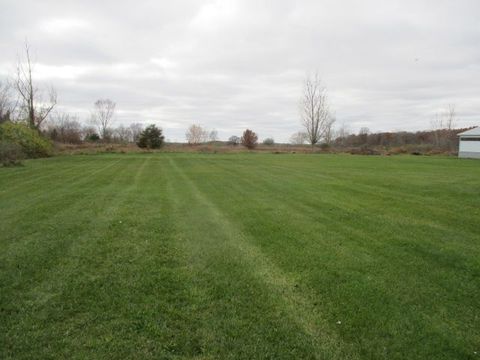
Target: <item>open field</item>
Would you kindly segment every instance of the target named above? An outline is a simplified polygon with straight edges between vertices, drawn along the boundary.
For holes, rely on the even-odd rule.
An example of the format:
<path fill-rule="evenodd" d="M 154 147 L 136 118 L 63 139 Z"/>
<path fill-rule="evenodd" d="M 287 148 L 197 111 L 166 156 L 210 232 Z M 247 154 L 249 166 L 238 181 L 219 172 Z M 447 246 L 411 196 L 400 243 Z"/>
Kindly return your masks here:
<path fill-rule="evenodd" d="M 0 168 L 0 358 L 46 358 L 267 359 L 480 359 L 480 161 L 435 157 L 365 157 L 344 155 L 256 154 L 159 154 L 68 156 L 29 161 L 22 168 Z"/>

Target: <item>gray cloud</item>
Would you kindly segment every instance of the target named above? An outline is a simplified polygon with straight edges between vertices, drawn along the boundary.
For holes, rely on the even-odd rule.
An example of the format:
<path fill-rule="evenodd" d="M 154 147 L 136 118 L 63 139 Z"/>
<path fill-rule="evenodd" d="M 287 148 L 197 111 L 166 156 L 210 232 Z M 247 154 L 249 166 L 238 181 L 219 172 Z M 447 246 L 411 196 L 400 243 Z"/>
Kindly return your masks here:
<path fill-rule="evenodd" d="M 288 1 L 236 0 L 159 2 L 155 1 L 41 1 L 3 0 L 0 18 L 0 74 L 10 73 L 25 38 L 31 43 L 37 62 L 35 74 L 39 81 L 52 84 L 57 88 L 62 109 L 78 113 L 86 121 L 94 100 L 106 96 L 117 102 L 117 123 L 142 122 L 162 125 L 169 139 L 183 140 L 186 127 L 193 122 L 217 129 L 222 139 L 239 133 L 246 127 L 254 128 L 262 137 L 272 136 L 278 140 L 287 140 L 292 133 L 300 129 L 297 105 L 306 72 L 318 71 L 329 91 L 329 97 L 339 123 L 348 124 L 354 130 L 367 125 L 371 130 L 428 129 L 432 115 L 453 102 L 457 107 L 460 126 L 479 125 L 480 91 L 480 29 L 478 22 L 480 3 L 474 0 L 361 1 Z"/>

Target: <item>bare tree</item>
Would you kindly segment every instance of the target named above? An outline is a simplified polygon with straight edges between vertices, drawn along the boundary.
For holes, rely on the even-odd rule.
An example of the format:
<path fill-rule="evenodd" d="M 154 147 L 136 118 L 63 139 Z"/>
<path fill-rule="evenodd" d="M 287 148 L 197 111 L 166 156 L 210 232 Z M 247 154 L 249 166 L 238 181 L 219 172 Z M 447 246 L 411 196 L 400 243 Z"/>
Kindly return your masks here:
<path fill-rule="evenodd" d="M 300 108 L 302 123 L 306 130 L 308 141 L 312 147 L 320 141 L 325 135 L 325 133 L 330 126 L 331 129 L 331 120 L 327 98 L 326 90 L 317 74 L 316 73 L 313 77 L 309 76 L 305 79 L 303 94 L 300 104 L 301 110 Z"/>
<path fill-rule="evenodd" d="M 130 125 L 130 130 L 132 134 L 132 141 L 136 143 L 139 139 L 141 132 L 142 134 L 143 129 L 143 125 L 139 123 L 134 123 Z"/>
<path fill-rule="evenodd" d="M 440 130 L 445 129 L 449 130 L 453 129 L 456 125 L 456 114 L 455 105 L 449 104 L 447 109 L 439 113 L 435 114 L 431 122 L 432 128 L 435 130 Z"/>
<path fill-rule="evenodd" d="M 209 140 L 212 142 L 214 142 L 218 140 L 218 132 L 214 129 L 210 131 L 209 136 Z"/>
<path fill-rule="evenodd" d="M 431 127 L 432 127 L 435 145 L 440 146 L 452 146 L 452 141 L 450 141 L 451 134 L 451 130 L 455 128 L 456 124 L 456 114 L 455 105 L 449 103 L 448 108 L 439 113 L 435 114 L 431 122 Z"/>
<path fill-rule="evenodd" d="M 0 82 L 0 123 L 10 120 L 12 120 L 13 114 L 15 110 L 17 104 L 13 99 L 12 88 L 8 82 Z"/>
<path fill-rule="evenodd" d="M 228 139 L 228 144 L 231 145 L 235 146 L 239 145 L 240 141 L 240 137 L 234 135 L 232 136 Z"/>
<path fill-rule="evenodd" d="M 33 69 L 30 53 L 30 49 L 27 42 L 25 45 L 25 60 L 23 61 L 19 58 L 17 65 L 17 69 L 15 87 L 22 103 L 21 106 L 22 115 L 25 116 L 28 122 L 31 127 L 39 129 L 44 121 L 57 104 L 57 95 L 55 90 L 51 87 L 48 92 L 48 101 L 44 99 L 44 92 L 39 90 L 34 84 L 32 75 Z"/>
<path fill-rule="evenodd" d="M 98 99 L 94 104 L 94 109 L 92 113 L 92 121 L 97 127 L 99 131 L 101 137 L 104 141 L 110 136 L 111 132 L 109 131 L 109 127 L 112 123 L 116 105 L 112 100 L 108 99 Z"/>
<path fill-rule="evenodd" d="M 342 123 L 338 129 L 335 133 L 336 143 L 342 146 L 345 146 L 347 137 L 351 134 L 351 132 L 348 126 L 343 122 Z"/>
<path fill-rule="evenodd" d="M 113 130 L 114 141 L 121 143 L 126 143 L 131 142 L 133 138 L 131 129 L 132 128 L 121 125 L 120 126 Z"/>
<path fill-rule="evenodd" d="M 47 132 L 52 140 L 64 143 L 79 144 L 82 140 L 82 127 L 77 117 L 70 114 L 66 113 L 53 112 L 48 122 Z"/>
<path fill-rule="evenodd" d="M 333 126 L 336 121 L 336 119 L 334 116 L 330 116 L 325 125 L 325 127 L 323 139 L 326 144 L 331 145 L 334 139 L 334 131 Z"/>
<path fill-rule="evenodd" d="M 290 143 L 293 145 L 303 145 L 307 141 L 308 137 L 307 133 L 303 132 L 297 132 L 293 134 L 292 134 L 290 138 Z"/>
<path fill-rule="evenodd" d="M 186 138 L 188 143 L 193 145 L 203 143 L 207 141 L 208 141 L 209 134 L 208 131 L 203 128 L 199 125 L 193 124 L 188 129 L 186 133 Z"/>

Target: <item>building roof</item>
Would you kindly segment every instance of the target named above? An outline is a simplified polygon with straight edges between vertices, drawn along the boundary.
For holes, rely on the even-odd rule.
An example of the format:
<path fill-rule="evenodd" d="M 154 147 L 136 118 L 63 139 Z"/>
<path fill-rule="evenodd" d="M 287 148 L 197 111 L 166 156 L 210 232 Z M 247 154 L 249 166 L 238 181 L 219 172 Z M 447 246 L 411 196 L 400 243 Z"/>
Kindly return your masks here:
<path fill-rule="evenodd" d="M 456 135 L 461 136 L 480 136 L 480 127 L 476 127 L 476 128 L 471 129 L 458 134 Z"/>

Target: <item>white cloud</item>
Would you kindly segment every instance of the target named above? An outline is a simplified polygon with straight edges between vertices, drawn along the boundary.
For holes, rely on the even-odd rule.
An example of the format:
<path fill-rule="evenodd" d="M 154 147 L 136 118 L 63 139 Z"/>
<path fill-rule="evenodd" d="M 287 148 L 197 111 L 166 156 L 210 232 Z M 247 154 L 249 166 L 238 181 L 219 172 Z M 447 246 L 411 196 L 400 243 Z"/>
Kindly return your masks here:
<path fill-rule="evenodd" d="M 90 24 L 86 20 L 75 18 L 70 18 L 51 18 L 40 22 L 40 29 L 49 35 L 58 36 L 68 36 L 73 32 L 84 31 L 90 28 Z"/>

